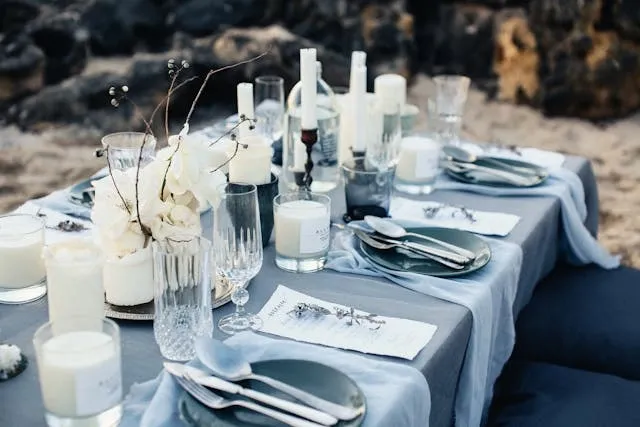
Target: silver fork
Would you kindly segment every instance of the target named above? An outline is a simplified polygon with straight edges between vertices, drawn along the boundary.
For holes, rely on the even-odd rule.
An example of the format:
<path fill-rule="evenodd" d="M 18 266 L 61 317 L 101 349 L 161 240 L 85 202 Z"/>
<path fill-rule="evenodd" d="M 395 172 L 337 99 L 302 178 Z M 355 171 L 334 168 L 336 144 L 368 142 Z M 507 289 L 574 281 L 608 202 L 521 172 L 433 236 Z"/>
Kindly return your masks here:
<path fill-rule="evenodd" d="M 239 406 L 257 412 L 281 422 L 292 427 L 325 427 L 319 424 L 309 421 L 271 409 L 249 401 L 241 400 L 228 400 L 212 392 L 208 389 L 198 384 L 186 374 L 182 377 L 173 376 L 177 381 L 191 396 L 204 405 L 213 409 L 224 409 L 233 406 Z"/>

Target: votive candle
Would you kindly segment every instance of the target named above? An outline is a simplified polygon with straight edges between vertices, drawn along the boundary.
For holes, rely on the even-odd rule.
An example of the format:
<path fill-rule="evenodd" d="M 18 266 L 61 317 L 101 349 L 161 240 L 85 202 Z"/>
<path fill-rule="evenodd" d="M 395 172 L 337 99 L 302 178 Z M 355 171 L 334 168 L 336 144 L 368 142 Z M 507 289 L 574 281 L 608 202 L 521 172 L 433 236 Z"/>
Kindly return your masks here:
<path fill-rule="evenodd" d="M 374 91 L 384 114 L 394 114 L 398 113 L 398 110 L 403 108 L 406 103 L 406 95 L 407 85 L 406 80 L 403 76 L 396 74 L 384 74 L 377 77 L 374 81 Z"/>
<path fill-rule="evenodd" d="M 24 214 L 12 214 L 10 215 L 0 216 L 0 288 L 7 289 L 18 289 L 36 285 L 44 280 L 46 275 L 42 252 L 44 245 L 44 221 L 36 216 Z"/>

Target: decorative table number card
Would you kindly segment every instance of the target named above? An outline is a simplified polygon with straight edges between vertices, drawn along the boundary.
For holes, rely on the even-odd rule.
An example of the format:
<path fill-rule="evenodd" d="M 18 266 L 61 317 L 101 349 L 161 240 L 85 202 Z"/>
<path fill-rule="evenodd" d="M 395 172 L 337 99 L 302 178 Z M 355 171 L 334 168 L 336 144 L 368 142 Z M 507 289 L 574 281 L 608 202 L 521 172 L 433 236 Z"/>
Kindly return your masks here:
<path fill-rule="evenodd" d="M 378 316 L 337 304 L 320 300 L 279 285 L 276 290 L 259 313 L 264 322 L 261 332 L 267 333 L 296 340 L 338 348 L 358 351 L 363 353 L 389 356 L 412 360 L 432 338 L 437 329 L 436 325 L 403 319 Z"/>

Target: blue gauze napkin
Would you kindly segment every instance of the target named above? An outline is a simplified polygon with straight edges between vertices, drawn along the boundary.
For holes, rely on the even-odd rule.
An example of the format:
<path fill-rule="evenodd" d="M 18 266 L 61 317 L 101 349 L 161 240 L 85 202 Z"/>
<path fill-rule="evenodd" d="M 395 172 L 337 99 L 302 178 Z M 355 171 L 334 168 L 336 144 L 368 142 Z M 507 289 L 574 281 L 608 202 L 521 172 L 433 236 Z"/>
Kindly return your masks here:
<path fill-rule="evenodd" d="M 459 382 L 455 405 L 456 426 L 461 427 L 479 426 L 492 395 L 493 384 L 510 355 L 515 341 L 515 328 L 513 314 L 513 308 L 522 262 L 522 250 L 518 245 L 492 239 L 485 239 L 492 249 L 492 259 L 483 269 L 460 278 L 446 279 L 406 272 L 394 271 L 372 264 L 355 248 L 356 240 L 350 232 L 338 232 L 335 237 L 326 268 L 341 272 L 386 278 L 406 288 L 467 307 L 472 312 L 473 320 L 471 336 Z"/>
<path fill-rule="evenodd" d="M 252 362 L 276 359 L 302 359 L 318 362 L 336 368 L 351 377 L 362 389 L 366 397 L 367 413 L 363 427 L 387 427 L 392 426 L 415 427 L 428 427 L 430 411 L 430 391 L 424 376 L 417 370 L 406 365 L 384 361 L 379 358 L 370 358 L 350 352 L 303 343 L 269 338 L 249 332 L 244 332 L 226 340 L 227 344 L 240 350 L 246 359 Z M 163 371 L 156 379 L 140 384 L 134 384 L 124 402 L 124 413 L 120 427 L 180 427 L 184 425 L 179 418 L 177 404 L 182 391 L 170 375 Z"/>
<path fill-rule="evenodd" d="M 581 264 L 595 263 L 603 268 L 610 269 L 617 268 L 620 264 L 620 257 L 609 254 L 588 231 L 584 224 L 587 214 L 583 184 L 579 177 L 573 172 L 562 167 L 549 170 L 550 176 L 544 183 L 539 186 L 528 188 L 494 187 L 459 182 L 445 176 L 441 177 L 436 184 L 436 190 L 466 191 L 491 196 L 514 196 L 521 197 L 550 196 L 557 197 L 561 203 L 561 213 L 564 236 L 571 252 L 568 256 L 568 260 L 574 263 Z"/>

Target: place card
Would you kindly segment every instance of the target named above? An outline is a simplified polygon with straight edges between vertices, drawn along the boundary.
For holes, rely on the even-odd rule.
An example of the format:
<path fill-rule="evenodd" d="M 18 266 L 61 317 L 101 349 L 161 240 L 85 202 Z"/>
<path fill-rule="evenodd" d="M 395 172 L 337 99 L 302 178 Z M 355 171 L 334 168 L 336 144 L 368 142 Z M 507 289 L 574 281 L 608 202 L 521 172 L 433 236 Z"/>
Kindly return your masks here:
<path fill-rule="evenodd" d="M 31 201 L 28 201 L 13 212 L 18 213 L 34 215 L 40 214 L 45 221 L 46 226 L 45 231 L 45 244 L 50 244 L 66 240 L 73 237 L 90 237 L 92 233 L 91 229 L 94 225 L 89 221 L 80 219 L 46 208 L 42 207 Z M 62 231 L 57 228 L 59 224 L 66 221 L 79 225 L 85 228 L 85 230 L 77 231 Z"/>
<path fill-rule="evenodd" d="M 366 321 L 349 325 L 348 318 L 339 319 L 331 314 L 326 316 L 307 314 L 298 317 L 294 314 L 296 305 L 302 303 L 320 306 L 333 311 L 337 309 L 350 310 L 349 307 L 321 300 L 290 289 L 282 285 L 278 285 L 277 289 L 259 313 L 264 323 L 261 332 L 305 342 L 370 354 L 389 356 L 412 360 L 430 341 L 437 329 L 435 325 L 410 320 L 379 316 L 373 317 L 378 322 L 383 321 L 384 323 L 371 324 Z M 365 315 L 370 314 L 356 309 L 355 314 Z"/>
<path fill-rule="evenodd" d="M 464 142 L 461 146 L 468 151 L 478 156 L 482 155 L 503 158 L 511 159 L 529 162 L 541 167 L 549 169 L 559 168 L 564 164 L 565 158 L 564 154 L 530 147 L 517 147 L 517 151 L 498 145 Z"/>
<path fill-rule="evenodd" d="M 413 221 L 426 226 L 449 228 L 462 230 L 484 235 L 505 237 L 510 233 L 520 220 L 520 216 L 496 212 L 485 212 L 467 209 L 467 213 L 473 216 L 473 221 L 463 213 L 459 207 L 444 205 L 442 203 L 417 201 L 405 198 L 396 197 L 391 200 L 390 216 L 394 219 Z M 438 209 L 432 217 L 426 217 L 425 209 Z"/>

